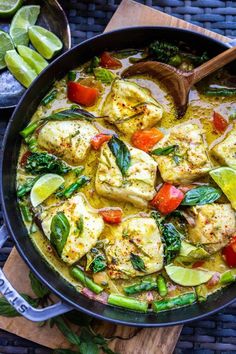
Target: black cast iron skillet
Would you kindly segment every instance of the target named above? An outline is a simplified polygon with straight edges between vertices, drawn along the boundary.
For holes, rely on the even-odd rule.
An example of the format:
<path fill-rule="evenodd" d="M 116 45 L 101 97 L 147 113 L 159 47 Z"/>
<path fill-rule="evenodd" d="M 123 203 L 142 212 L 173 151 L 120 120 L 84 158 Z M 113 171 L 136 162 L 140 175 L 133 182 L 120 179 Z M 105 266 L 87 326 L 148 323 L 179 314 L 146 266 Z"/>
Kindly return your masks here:
<path fill-rule="evenodd" d="M 178 40 L 188 43 L 192 47 L 207 50 L 213 57 L 230 46 L 198 33 L 175 28 L 159 27 L 139 27 L 119 30 L 101 35 L 86 41 L 70 50 L 54 61 L 34 82 L 24 95 L 15 110 L 10 120 L 4 140 L 3 147 L 1 190 L 1 195 L 5 224 L 0 232 L 0 245 L 4 242 L 8 230 L 16 245 L 17 249 L 30 268 L 42 282 L 57 295 L 63 302 L 43 310 L 34 310 L 19 296 L 6 279 L 2 271 L 0 271 L 0 290 L 8 300 L 12 302 L 19 312 L 29 319 L 37 321 L 51 317 L 67 311 L 73 308 L 98 318 L 125 325 L 149 327 L 167 326 L 181 324 L 204 317 L 220 310 L 231 303 L 236 299 L 236 288 L 234 284 L 210 296 L 207 301 L 183 308 L 160 313 L 151 313 L 144 314 L 103 304 L 89 299 L 79 293 L 45 262 L 33 245 L 22 220 L 17 203 L 15 190 L 16 168 L 21 141 L 19 132 L 28 122 L 43 97 L 49 90 L 54 81 L 60 79 L 70 70 L 106 50 L 112 50 L 126 48 L 133 48 L 145 46 L 155 39 Z"/>

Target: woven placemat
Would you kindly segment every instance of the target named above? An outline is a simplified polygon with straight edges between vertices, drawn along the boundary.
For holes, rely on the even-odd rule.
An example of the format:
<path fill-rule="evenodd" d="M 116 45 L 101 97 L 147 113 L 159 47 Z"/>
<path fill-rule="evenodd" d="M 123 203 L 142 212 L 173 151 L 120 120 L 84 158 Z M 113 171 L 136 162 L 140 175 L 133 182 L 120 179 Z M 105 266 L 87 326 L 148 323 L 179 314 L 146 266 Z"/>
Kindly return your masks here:
<path fill-rule="evenodd" d="M 182 331 L 179 341 L 175 350 L 175 354 L 225 354 L 236 353 L 236 304 L 227 308 L 223 311 L 202 321 L 197 321 L 185 326 Z M 185 1 L 177 0 L 155 0 L 135 1 L 148 5 L 172 15 L 230 37 L 236 37 L 236 1 L 204 0 Z M 73 45 L 102 32 L 121 1 L 117 0 L 98 0 L 90 1 L 64 0 L 60 1 L 66 12 L 69 20 L 72 33 L 72 41 Z M 18 337 L 4 331 L 0 330 L 0 354 L 51 354 L 52 350 L 41 347 L 36 344 Z M 2 267 L 8 256 L 12 246 L 12 242 L 8 241 L 0 251 L 0 266 Z M 0 121 L 0 146 L 7 123 L 6 121 Z M 0 211 L 0 222 L 3 214 Z"/>

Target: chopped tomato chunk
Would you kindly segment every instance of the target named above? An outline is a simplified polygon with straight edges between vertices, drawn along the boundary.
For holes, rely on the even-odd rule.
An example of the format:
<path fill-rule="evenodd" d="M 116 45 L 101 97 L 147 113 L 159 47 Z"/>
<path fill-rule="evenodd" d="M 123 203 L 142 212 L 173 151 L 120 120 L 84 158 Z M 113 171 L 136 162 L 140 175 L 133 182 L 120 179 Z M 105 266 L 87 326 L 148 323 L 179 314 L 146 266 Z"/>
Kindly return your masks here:
<path fill-rule="evenodd" d="M 96 135 L 91 139 L 91 145 L 94 150 L 99 150 L 104 142 L 106 142 L 110 140 L 112 136 L 113 135 L 109 135 L 101 133 Z"/>
<path fill-rule="evenodd" d="M 122 210 L 120 209 L 102 209 L 104 210 L 100 210 L 99 213 L 103 218 L 103 219 L 106 223 L 113 224 L 117 224 L 121 222 L 122 218 Z"/>
<path fill-rule="evenodd" d="M 93 106 L 96 102 L 99 96 L 99 91 L 97 88 L 93 88 L 82 85 L 80 83 L 71 81 L 67 83 L 67 95 L 69 100 L 76 103 L 86 106 Z"/>
<path fill-rule="evenodd" d="M 228 126 L 228 123 L 226 119 L 219 113 L 214 111 L 213 114 L 213 123 L 214 127 L 217 132 L 222 133 L 225 131 Z"/>
<path fill-rule="evenodd" d="M 146 152 L 148 152 L 158 141 L 162 139 L 164 135 L 163 134 L 161 131 L 156 128 L 150 128 L 152 129 L 139 130 L 134 133 L 131 140 L 133 145 L 138 148 Z"/>
<path fill-rule="evenodd" d="M 192 264 L 192 268 L 197 268 L 202 266 L 205 262 L 206 261 L 200 260 L 198 261 L 196 261 L 196 262 Z"/>
<path fill-rule="evenodd" d="M 215 273 L 212 277 L 206 284 L 207 288 L 211 288 L 218 284 L 218 283 L 220 279 L 220 275 L 219 273 Z"/>
<path fill-rule="evenodd" d="M 164 184 L 156 194 L 151 202 L 151 205 L 161 212 L 162 214 L 166 214 L 170 213 L 176 209 L 180 204 L 184 198 L 184 193 L 174 186 L 168 183 L 164 183 Z"/>
<path fill-rule="evenodd" d="M 31 154 L 31 152 L 30 151 L 26 151 L 22 156 L 20 162 L 21 167 L 24 167 L 26 163 L 28 158 Z"/>
<path fill-rule="evenodd" d="M 112 69 L 118 69 L 122 67 L 122 63 L 117 59 L 111 56 L 112 55 L 108 52 L 103 52 L 100 58 L 100 65 L 105 68 Z"/>
<path fill-rule="evenodd" d="M 226 264 L 230 267 L 236 267 L 236 235 L 234 235 L 231 239 L 228 245 L 222 250 L 222 254 L 225 260 Z"/>

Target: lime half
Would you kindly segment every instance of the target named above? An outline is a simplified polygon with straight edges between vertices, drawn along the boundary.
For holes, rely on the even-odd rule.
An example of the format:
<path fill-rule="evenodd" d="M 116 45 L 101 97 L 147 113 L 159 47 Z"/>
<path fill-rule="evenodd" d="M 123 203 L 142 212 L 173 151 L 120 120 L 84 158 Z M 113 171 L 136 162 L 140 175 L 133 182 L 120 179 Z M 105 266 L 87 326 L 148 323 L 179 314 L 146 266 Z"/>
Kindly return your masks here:
<path fill-rule="evenodd" d="M 40 204 L 56 191 L 64 182 L 64 178 L 59 175 L 50 173 L 44 175 L 37 180 L 32 189 L 30 195 L 30 199 L 33 206 L 34 207 L 38 206 Z"/>
<path fill-rule="evenodd" d="M 29 29 L 29 36 L 30 40 L 35 48 L 44 58 L 49 59 L 50 59 L 57 53 L 62 49 L 63 45 L 60 39 L 53 33 L 42 27 L 38 26 L 31 26 Z"/>
<path fill-rule="evenodd" d="M 0 0 L 0 17 L 7 17 L 13 15 L 18 9 L 22 4 L 23 2 L 23 0 Z"/>
<path fill-rule="evenodd" d="M 236 210 L 236 170 L 232 168 L 228 167 L 221 167 L 210 171 L 210 175 L 222 190 L 223 192 L 227 197 L 231 203 L 232 207 Z"/>
<path fill-rule="evenodd" d="M 2 69 L 6 67 L 5 58 L 4 60 L 5 55 L 8 50 L 14 49 L 14 46 L 10 36 L 9 35 L 9 34 L 1 30 L 0 31 L 0 69 Z"/>
<path fill-rule="evenodd" d="M 171 264 L 167 266 L 166 265 L 165 269 L 167 273 L 171 280 L 180 285 L 185 286 L 196 286 L 207 282 L 213 276 L 213 272 L 194 269 L 185 268 L 180 266 L 175 266 Z"/>
<path fill-rule="evenodd" d="M 33 50 L 23 45 L 18 45 L 17 48 L 18 52 L 23 59 L 35 70 L 38 75 L 48 64 L 48 63 L 40 54 Z"/>
<path fill-rule="evenodd" d="M 23 86 L 28 87 L 29 87 L 32 82 L 37 76 L 37 74 L 27 63 L 16 51 L 17 50 L 8 50 L 5 56 L 5 60 L 7 67 L 12 74 Z"/>
<path fill-rule="evenodd" d="M 15 15 L 12 21 L 10 28 L 10 35 L 14 42 L 15 46 L 20 45 L 25 45 L 27 46 L 29 42 L 28 30 L 29 26 L 33 25 L 36 23 L 38 16 L 40 12 L 40 6 L 34 5 L 30 5 L 32 6 L 23 6 Z"/>

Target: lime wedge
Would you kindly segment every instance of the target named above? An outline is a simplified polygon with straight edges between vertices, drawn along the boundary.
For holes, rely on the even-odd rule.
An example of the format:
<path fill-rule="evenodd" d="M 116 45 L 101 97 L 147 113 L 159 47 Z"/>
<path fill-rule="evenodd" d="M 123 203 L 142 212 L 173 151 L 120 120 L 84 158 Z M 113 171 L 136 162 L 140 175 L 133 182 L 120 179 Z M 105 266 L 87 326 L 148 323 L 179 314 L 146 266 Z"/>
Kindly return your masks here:
<path fill-rule="evenodd" d="M 44 175 L 37 180 L 32 189 L 30 195 L 30 199 L 33 206 L 34 207 L 38 206 L 40 204 L 56 191 L 64 182 L 64 178 L 59 175 L 50 173 Z"/>
<path fill-rule="evenodd" d="M 11 23 L 10 30 L 10 35 L 14 42 L 15 46 L 20 45 L 25 45 L 27 46 L 29 42 L 28 30 L 29 26 L 33 25 L 36 23 L 38 16 L 40 12 L 40 6 L 35 5 L 32 5 L 28 6 L 23 6 L 15 15 Z"/>
<path fill-rule="evenodd" d="M 221 167 L 210 171 L 210 175 L 213 179 L 216 182 L 223 192 L 227 197 L 231 203 L 232 207 L 236 210 L 236 170 L 232 168 L 228 167 Z"/>
<path fill-rule="evenodd" d="M 182 256 L 185 261 L 193 262 L 194 261 L 199 259 L 203 259 L 210 255 L 209 254 L 209 253 L 202 248 L 201 247 L 197 247 L 187 242 L 183 241 L 182 240 L 181 245 L 179 256 Z"/>
<path fill-rule="evenodd" d="M 14 49 L 14 46 L 12 42 L 11 37 L 7 34 L 9 33 L 3 32 L 5 31 L 0 30 L 0 69 L 2 69 L 6 67 L 5 58 L 4 60 L 5 55 L 8 50 Z"/>
<path fill-rule="evenodd" d="M 13 15 L 18 9 L 22 4 L 23 2 L 23 0 L 0 0 L 0 17 L 7 17 Z"/>
<path fill-rule="evenodd" d="M 23 59 L 35 70 L 38 75 L 48 64 L 48 63 L 40 54 L 33 50 L 25 46 L 21 45 L 20 44 L 17 48 L 18 52 Z"/>
<path fill-rule="evenodd" d="M 29 36 L 30 40 L 35 48 L 41 55 L 47 59 L 50 59 L 57 53 L 62 49 L 63 45 L 60 39 L 53 33 L 42 27 L 38 26 L 31 26 L 29 29 Z"/>
<path fill-rule="evenodd" d="M 185 268 L 180 266 L 175 266 L 171 264 L 167 266 L 166 265 L 165 269 L 167 273 L 171 280 L 180 285 L 185 286 L 196 286 L 207 282 L 213 276 L 213 272 L 194 269 Z"/>
<path fill-rule="evenodd" d="M 29 87 L 33 80 L 37 77 L 37 73 L 30 67 L 24 59 L 20 57 L 20 55 L 15 51 L 17 50 L 11 50 L 7 51 L 5 56 L 5 60 L 7 67 L 12 74 L 23 86 L 28 87 Z"/>

